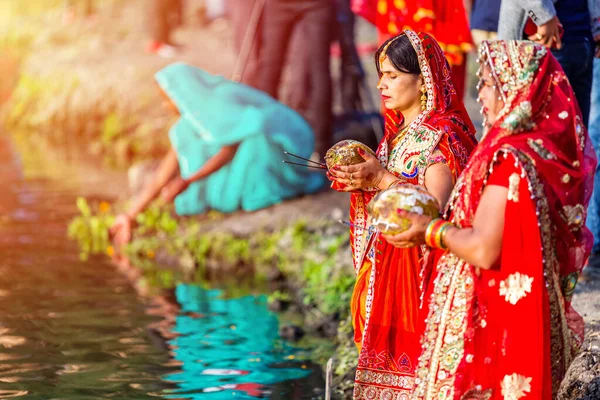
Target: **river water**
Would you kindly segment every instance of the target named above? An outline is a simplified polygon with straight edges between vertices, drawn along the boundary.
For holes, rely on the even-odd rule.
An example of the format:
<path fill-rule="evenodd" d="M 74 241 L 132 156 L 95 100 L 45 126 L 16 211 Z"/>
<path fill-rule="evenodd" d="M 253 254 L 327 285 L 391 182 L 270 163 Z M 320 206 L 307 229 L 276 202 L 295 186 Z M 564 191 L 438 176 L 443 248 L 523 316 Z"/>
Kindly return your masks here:
<path fill-rule="evenodd" d="M 17 146 L 8 137 L 0 140 L 0 336 L 0 399 L 136 399 L 157 398 L 180 399 L 318 399 L 324 386 L 321 369 L 308 361 L 309 349 L 294 346 L 279 339 L 279 318 L 267 309 L 265 296 L 259 294 L 224 300 L 221 290 L 182 284 L 151 299 L 141 297 L 126 278 L 105 258 L 96 258 L 80 261 L 77 247 L 66 239 L 67 224 L 76 212 L 75 197 L 82 194 L 110 193 L 113 181 L 89 171 L 83 171 L 63 160 L 43 159 L 26 146 Z"/>

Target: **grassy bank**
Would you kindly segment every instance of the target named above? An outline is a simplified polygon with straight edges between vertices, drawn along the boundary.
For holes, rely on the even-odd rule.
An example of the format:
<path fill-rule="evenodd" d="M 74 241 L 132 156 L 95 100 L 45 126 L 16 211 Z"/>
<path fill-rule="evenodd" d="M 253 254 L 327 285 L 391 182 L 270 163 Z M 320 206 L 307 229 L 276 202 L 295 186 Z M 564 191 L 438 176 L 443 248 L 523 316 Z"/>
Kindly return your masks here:
<path fill-rule="evenodd" d="M 270 293 L 269 300 L 272 309 L 279 311 L 291 310 L 302 315 L 305 327 L 320 336 L 336 338 L 335 359 L 336 388 L 341 392 L 350 390 L 357 355 L 352 338 L 352 329 L 349 317 L 349 304 L 355 277 L 350 256 L 348 228 L 334 222 L 325 220 L 299 220 L 280 230 L 261 230 L 245 235 L 205 228 L 227 218 L 217 213 L 211 213 L 202 218 L 173 218 L 170 208 L 154 205 L 138 217 L 132 242 L 123 249 L 130 261 L 141 270 L 140 284 L 147 290 L 172 287 L 181 282 L 191 282 L 203 285 L 226 286 L 230 296 L 238 296 L 250 289 L 238 282 L 248 282 L 253 288 Z M 70 238 L 78 242 L 82 258 L 104 254 L 114 256 L 115 250 L 108 239 L 107 230 L 114 219 L 109 203 L 101 203 L 91 206 L 83 199 L 79 199 L 78 205 L 81 215 L 73 220 L 69 228 Z M 323 355 L 316 349 L 315 360 L 324 363 Z"/>

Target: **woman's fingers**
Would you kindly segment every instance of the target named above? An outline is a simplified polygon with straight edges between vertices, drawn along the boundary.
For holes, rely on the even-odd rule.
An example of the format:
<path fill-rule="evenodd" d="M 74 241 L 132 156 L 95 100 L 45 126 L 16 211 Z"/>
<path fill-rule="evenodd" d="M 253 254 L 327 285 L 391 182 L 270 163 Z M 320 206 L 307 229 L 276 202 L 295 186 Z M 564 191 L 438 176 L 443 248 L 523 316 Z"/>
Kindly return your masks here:
<path fill-rule="evenodd" d="M 367 162 L 374 162 L 379 163 L 379 159 L 374 155 L 360 148 L 357 151 L 362 158 Z"/>
<path fill-rule="evenodd" d="M 341 179 L 348 179 L 352 173 L 348 173 L 334 169 L 329 173 L 332 175 L 336 178 Z"/>
<path fill-rule="evenodd" d="M 410 220 L 411 222 L 415 222 L 420 216 L 420 214 L 415 213 L 411 212 L 401 209 L 397 209 L 397 214 L 402 218 Z"/>
<path fill-rule="evenodd" d="M 352 173 L 356 173 L 362 170 L 364 166 L 362 165 L 365 163 L 359 163 L 361 164 L 357 164 L 346 166 L 339 166 L 333 167 L 333 171 L 335 172 Z"/>
<path fill-rule="evenodd" d="M 384 239 L 394 246 L 400 248 L 408 248 L 417 246 L 417 244 L 415 241 L 405 240 L 397 240 L 397 236 L 392 236 L 382 235 Z"/>

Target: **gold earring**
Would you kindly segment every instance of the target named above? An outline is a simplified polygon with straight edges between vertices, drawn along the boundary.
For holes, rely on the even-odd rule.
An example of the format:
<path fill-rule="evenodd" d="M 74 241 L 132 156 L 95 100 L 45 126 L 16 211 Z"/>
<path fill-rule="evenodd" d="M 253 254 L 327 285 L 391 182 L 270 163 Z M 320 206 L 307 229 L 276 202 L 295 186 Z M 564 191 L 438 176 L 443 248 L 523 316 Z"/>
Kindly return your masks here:
<path fill-rule="evenodd" d="M 427 90 L 425 85 L 423 85 L 422 84 L 421 89 L 422 94 L 420 98 L 421 106 L 421 110 L 424 111 L 426 110 L 427 106 Z"/>

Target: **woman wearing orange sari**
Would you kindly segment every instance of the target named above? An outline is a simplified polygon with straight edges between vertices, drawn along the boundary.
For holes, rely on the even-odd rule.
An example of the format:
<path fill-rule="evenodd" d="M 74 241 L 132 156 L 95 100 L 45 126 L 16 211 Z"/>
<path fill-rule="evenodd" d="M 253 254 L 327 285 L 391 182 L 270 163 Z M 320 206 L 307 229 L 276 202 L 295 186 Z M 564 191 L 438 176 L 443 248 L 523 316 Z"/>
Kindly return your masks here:
<path fill-rule="evenodd" d="M 376 26 L 383 41 L 398 34 L 402 30 L 408 29 L 425 32 L 431 34 L 442 48 L 451 67 L 453 84 L 461 99 L 464 93 L 466 70 L 466 54 L 473 49 L 472 40 L 466 11 L 462 0 L 353 0 L 353 11 Z"/>
<path fill-rule="evenodd" d="M 579 274 L 593 245 L 593 239 L 585 224 L 587 206 L 592 190 L 596 158 L 584 126 L 576 98 L 560 65 L 545 47 L 526 41 L 484 41 L 479 52 L 482 69 L 480 96 L 486 120 L 485 135 L 456 186 L 446 211 L 447 221 L 401 212 L 414 223 L 407 232 L 387 239 L 398 244 L 411 240 L 448 251 L 438 262 L 425 294 L 422 344 L 413 399 L 476 399 L 497 400 L 554 399 L 567 369 L 583 339 L 583 321 L 571 306 L 571 299 Z"/>
<path fill-rule="evenodd" d="M 420 346 L 417 329 L 423 253 L 419 248 L 398 249 L 390 245 L 375 232 L 369 222 L 366 206 L 378 191 L 399 184 L 415 184 L 424 186 L 444 205 L 459 174 L 465 165 L 475 144 L 474 129 L 462 103 L 453 87 L 448 65 L 440 48 L 430 35 L 407 31 L 385 42 L 375 56 L 380 80 L 378 85 L 388 111 L 386 115 L 386 135 L 378 147 L 377 158 L 364 153 L 365 163 L 331 170 L 330 178 L 352 193 L 350 214 L 351 222 L 351 240 L 357 279 L 351 304 L 355 333 L 355 341 L 360 353 L 355 385 L 355 399 L 376 399 L 401 398 L 409 394 L 414 382 L 414 371 Z"/>

